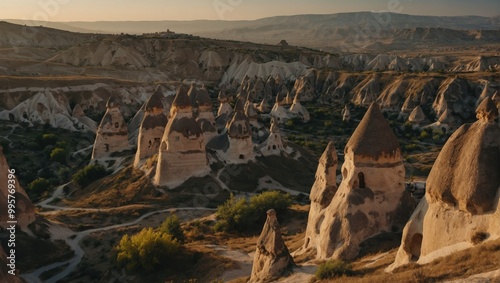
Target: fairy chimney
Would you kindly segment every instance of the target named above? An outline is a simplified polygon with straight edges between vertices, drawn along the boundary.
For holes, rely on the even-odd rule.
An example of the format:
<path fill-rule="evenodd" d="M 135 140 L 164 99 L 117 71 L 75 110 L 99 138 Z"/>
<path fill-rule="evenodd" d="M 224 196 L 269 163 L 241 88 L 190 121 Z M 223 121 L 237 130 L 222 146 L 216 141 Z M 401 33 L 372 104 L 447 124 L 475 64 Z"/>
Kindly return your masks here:
<path fill-rule="evenodd" d="M 198 106 L 198 114 L 196 120 L 200 126 L 203 132 L 204 139 L 205 145 L 213 138 L 217 136 L 216 123 L 215 117 L 212 110 L 213 104 L 211 99 L 206 89 L 204 87 L 198 91 L 196 96 L 195 101 Z"/>
<path fill-rule="evenodd" d="M 349 108 L 347 104 L 346 104 L 341 114 L 342 114 L 342 121 L 348 123 L 349 123 L 351 116 Z"/>
<path fill-rule="evenodd" d="M 261 283 L 272 282 L 290 273 L 295 264 L 281 235 L 280 228 L 275 211 L 272 209 L 267 212 L 267 218 L 260 236 L 257 242 L 257 246 L 254 258 L 251 276 L 248 282 L 251 283 Z"/>
<path fill-rule="evenodd" d="M 418 125 L 424 122 L 426 118 L 424 113 L 419 104 L 411 113 L 408 118 L 408 121 L 414 124 L 416 124 Z"/>
<path fill-rule="evenodd" d="M 413 262 L 420 264 L 428 263 L 439 257 L 454 253 L 461 250 L 475 246 L 485 241 L 492 241 L 500 239 L 500 207 L 499 203 L 500 191 L 500 126 L 493 120 L 498 116 L 498 112 L 491 99 L 487 97 L 481 103 L 476 111 L 478 120 L 474 123 L 461 126 L 447 141 L 436 160 L 427 180 L 425 197 L 421 201 L 403 230 L 401 245 L 397 253 L 395 261 L 386 271 L 391 271 L 400 266 Z"/>
<path fill-rule="evenodd" d="M 326 209 L 332 200 L 337 190 L 337 184 L 336 173 L 338 162 L 337 152 L 333 142 L 330 142 L 326 148 L 319 161 L 315 177 L 315 181 L 311 189 L 310 198 L 311 202 L 304 243 L 300 253 L 311 253 L 319 244 L 321 223 L 324 219 Z"/>
<path fill-rule="evenodd" d="M 173 188 L 179 185 L 189 178 L 197 176 L 204 176 L 209 172 L 209 168 L 205 148 L 202 129 L 193 116 L 191 103 L 185 86 L 181 85 L 178 89 L 171 110 L 171 114 L 160 145 L 158 161 L 154 182 L 157 185 Z"/>
<path fill-rule="evenodd" d="M 313 239 L 314 233 L 311 233 L 309 248 L 311 255 L 315 254 L 318 259 L 336 258 L 346 260 L 352 260 L 357 256 L 360 250 L 360 244 L 366 240 L 380 233 L 394 231 L 403 227 L 413 208 L 411 198 L 405 190 L 404 180 L 405 176 L 405 170 L 399 144 L 389 125 L 383 116 L 377 104 L 373 103 L 370 107 L 348 142 L 344 151 L 345 160 L 342 169 L 342 182 L 325 211 L 324 218 L 317 222 L 317 226 L 307 230 L 316 229 L 318 235 Z"/>
<path fill-rule="evenodd" d="M 238 99 L 236 108 L 235 113 L 230 121 L 227 126 L 227 130 L 229 143 L 229 147 L 226 153 L 228 163 L 238 164 L 241 163 L 246 163 L 251 160 L 254 160 L 255 156 L 254 151 L 254 147 L 252 141 L 252 133 L 251 128 L 248 117 L 244 113 L 241 108 L 241 100 Z"/>
<path fill-rule="evenodd" d="M 310 115 L 308 111 L 300 102 L 300 95 L 297 93 L 295 97 L 292 105 L 290 109 L 291 114 L 299 118 L 304 122 L 306 122 L 310 121 Z"/>
<path fill-rule="evenodd" d="M 0 145 L 0 180 L 5 183 L 0 186 L 0 200 L 3 209 L 0 210 L 0 227 L 6 229 L 12 224 L 18 225 L 23 230 L 27 229 L 28 225 L 35 221 L 36 217 L 33 204 L 22 187 L 21 187 L 17 178 L 16 177 L 17 172 L 11 170 L 3 153 L 3 149 Z M 9 189 L 14 190 L 14 193 L 16 209 L 15 218 L 10 218 L 7 208 L 7 205 L 12 198 L 8 198 L 10 194 Z M 16 223 L 9 223 L 9 221 L 16 221 Z"/>
<path fill-rule="evenodd" d="M 233 111 L 232 107 L 229 105 L 228 101 L 229 101 L 227 97 L 225 92 L 222 89 L 219 94 L 218 99 L 220 103 L 218 111 L 217 116 L 220 116 L 224 114 L 228 115 L 232 113 Z"/>
<path fill-rule="evenodd" d="M 279 128 L 278 124 L 273 117 L 271 120 L 270 133 L 268 137 L 261 147 L 261 151 L 262 155 L 266 156 L 275 155 L 279 155 L 285 150 Z"/>
<path fill-rule="evenodd" d="M 144 117 L 139 128 L 137 150 L 134 163 L 134 167 L 139 167 L 142 161 L 158 153 L 161 141 L 168 121 L 166 116 L 164 113 L 164 108 L 162 100 L 164 97 L 161 91 L 157 89 L 146 103 Z"/>
<path fill-rule="evenodd" d="M 112 154 L 121 152 L 129 149 L 130 147 L 128 140 L 128 129 L 119 107 L 119 103 L 117 98 L 111 96 L 106 104 L 107 110 L 98 128 L 94 145 L 92 156 L 92 160 L 110 157 Z"/>

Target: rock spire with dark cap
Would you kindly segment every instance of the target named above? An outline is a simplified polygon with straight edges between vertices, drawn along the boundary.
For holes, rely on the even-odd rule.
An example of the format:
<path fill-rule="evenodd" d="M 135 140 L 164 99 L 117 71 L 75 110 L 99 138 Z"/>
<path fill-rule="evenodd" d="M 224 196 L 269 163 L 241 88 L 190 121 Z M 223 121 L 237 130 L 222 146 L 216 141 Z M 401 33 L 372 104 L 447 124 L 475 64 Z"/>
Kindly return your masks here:
<path fill-rule="evenodd" d="M 396 137 L 382 113 L 378 105 L 374 101 L 371 105 L 360 123 L 349 140 L 345 148 L 345 155 L 349 152 L 353 152 L 355 156 L 361 156 L 373 158 L 375 160 L 382 156 L 393 156 L 400 155 L 399 143 Z"/>
<path fill-rule="evenodd" d="M 276 216 L 276 212 L 272 209 L 267 212 L 267 218 L 260 236 L 257 242 L 257 248 L 255 253 L 251 277 L 249 281 L 250 283 L 271 282 L 283 276 L 287 275 L 295 265 L 295 264 L 281 235 L 280 227 Z"/>

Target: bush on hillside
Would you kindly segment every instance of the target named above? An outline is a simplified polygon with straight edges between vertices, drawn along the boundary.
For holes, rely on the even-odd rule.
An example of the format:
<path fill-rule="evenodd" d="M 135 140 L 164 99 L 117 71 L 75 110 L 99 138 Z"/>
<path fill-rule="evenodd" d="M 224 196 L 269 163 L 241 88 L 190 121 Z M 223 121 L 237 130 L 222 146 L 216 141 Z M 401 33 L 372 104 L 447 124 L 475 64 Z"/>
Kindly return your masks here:
<path fill-rule="evenodd" d="M 350 276 L 354 274 L 353 270 L 351 265 L 341 260 L 330 260 L 320 265 L 319 265 L 315 273 L 315 277 L 320 280 L 331 279 L 338 277 L 344 276 Z"/>
<path fill-rule="evenodd" d="M 117 258 L 117 262 L 120 267 L 125 267 L 127 270 L 132 271 L 145 270 L 149 272 L 156 270 L 163 266 L 167 266 L 175 260 L 175 257 L 180 253 L 181 244 L 170 235 L 159 231 L 155 231 L 151 228 L 146 228 L 134 235 L 130 236 L 126 235 L 122 237 L 119 244 L 116 248 L 118 252 Z"/>
<path fill-rule="evenodd" d="M 251 197 L 248 202 L 245 198 L 238 200 L 233 196 L 223 204 L 218 207 L 217 212 L 217 222 L 214 228 L 217 231 L 224 231 L 245 232 L 257 226 L 261 226 L 264 222 L 266 218 L 266 212 L 270 209 L 275 209 L 278 215 L 285 213 L 292 203 L 291 195 L 287 194 L 284 194 L 278 191 L 270 191 Z"/>
<path fill-rule="evenodd" d="M 72 181 L 76 183 L 79 187 L 83 188 L 87 186 L 96 180 L 104 177 L 108 175 L 107 171 L 103 166 L 99 165 L 88 165 L 73 175 Z"/>
<path fill-rule="evenodd" d="M 171 235 L 173 239 L 174 239 L 182 243 L 185 241 L 185 236 L 181 227 L 180 224 L 179 218 L 175 214 L 165 219 L 165 221 L 159 226 L 158 230 L 161 232 Z"/>

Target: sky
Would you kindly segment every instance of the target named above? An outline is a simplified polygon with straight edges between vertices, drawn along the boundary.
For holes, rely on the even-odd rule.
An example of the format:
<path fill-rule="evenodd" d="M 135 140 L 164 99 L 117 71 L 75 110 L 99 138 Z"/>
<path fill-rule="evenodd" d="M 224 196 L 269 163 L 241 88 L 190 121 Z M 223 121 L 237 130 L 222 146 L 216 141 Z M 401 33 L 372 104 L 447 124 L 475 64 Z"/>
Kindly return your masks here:
<path fill-rule="evenodd" d="M 97 21 L 104 20 L 108 21 L 125 20 L 193 20 L 197 19 L 224 20 L 248 20 L 280 15 L 313 14 L 325 14 L 346 12 L 367 11 L 379 12 L 386 11 L 418 15 L 452 16 L 465 15 L 495 16 L 500 15 L 500 0 L 356 0 L 214 0 L 73 0 L 0 0 L 0 19 L 21 19 L 41 22 L 46 21 Z"/>

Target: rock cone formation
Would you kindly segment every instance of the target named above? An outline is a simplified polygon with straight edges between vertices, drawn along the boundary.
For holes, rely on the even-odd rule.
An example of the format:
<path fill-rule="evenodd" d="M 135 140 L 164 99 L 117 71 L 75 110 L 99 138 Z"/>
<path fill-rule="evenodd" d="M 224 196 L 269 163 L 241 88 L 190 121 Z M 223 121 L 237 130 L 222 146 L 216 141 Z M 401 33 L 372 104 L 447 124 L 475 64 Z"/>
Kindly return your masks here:
<path fill-rule="evenodd" d="M 284 147 L 283 143 L 279 129 L 278 123 L 276 122 L 274 118 L 271 121 L 270 134 L 267 139 L 262 145 L 261 147 L 261 151 L 264 156 L 276 155 L 280 155 L 283 150 L 284 152 Z"/>
<path fill-rule="evenodd" d="M 140 126 L 139 130 L 137 151 L 135 157 L 134 166 L 136 167 L 140 166 L 140 162 L 158 153 L 160 145 L 165 129 L 165 127 L 168 121 L 166 116 L 164 113 L 164 108 L 162 100 L 164 97 L 161 91 L 157 90 L 148 100 L 145 106 L 145 114 Z"/>
<path fill-rule="evenodd" d="M 128 134 L 128 129 L 119 107 L 117 99 L 112 96 L 109 99 L 106 106 L 107 110 L 98 128 L 92 155 L 92 160 L 110 157 L 113 153 L 117 153 L 129 149 Z"/>
<path fill-rule="evenodd" d="M 310 253 L 312 249 L 316 248 L 319 244 L 320 236 L 320 229 L 322 222 L 325 218 L 325 213 L 326 209 L 331 202 L 337 190 L 336 172 L 338 164 L 337 152 L 333 142 L 330 142 L 321 157 L 318 166 L 316 173 L 316 179 L 311 189 L 310 197 L 311 203 L 309 214 L 308 223 L 305 238 L 305 242 L 303 247 L 304 251 L 302 252 Z"/>
<path fill-rule="evenodd" d="M 251 277 L 248 283 L 258 283 L 271 282 L 291 271 L 292 268 L 295 264 L 282 238 L 279 224 L 277 220 L 276 212 L 272 209 L 267 212 L 267 219 L 257 243 L 257 248 L 255 253 Z"/>
<path fill-rule="evenodd" d="M 421 107 L 419 105 L 412 111 L 408 118 L 408 121 L 415 124 L 420 124 L 425 121 L 426 118 Z"/>
<path fill-rule="evenodd" d="M 16 201 L 16 219 L 9 219 L 9 215 L 5 205 L 8 203 L 8 195 L 9 195 L 7 183 L 9 179 L 9 172 L 10 168 L 3 153 L 3 149 L 0 145 L 0 180 L 5 183 L 1 185 L 0 196 L 0 200 L 3 209 L 0 212 L 0 227 L 7 228 L 11 225 L 6 221 L 17 221 L 17 225 L 21 227 L 21 229 L 26 229 L 28 225 L 35 221 L 36 216 L 34 211 L 34 207 L 31 201 L 24 190 L 20 185 L 17 179 L 11 179 L 15 181 L 15 188 L 16 192 L 14 196 Z"/>
<path fill-rule="evenodd" d="M 472 124 L 465 124 L 450 137 L 436 160 L 427 180 L 427 192 L 405 227 L 403 233 L 402 242 L 393 265 L 389 267 L 388 271 L 411 262 L 426 263 L 434 259 L 475 245 L 485 240 L 494 240 L 500 238 L 500 206 L 499 202 L 500 192 L 500 126 L 493 121 L 498 115 L 497 109 L 490 98 L 486 98 L 479 106 L 477 110 L 478 121 Z"/>
<path fill-rule="evenodd" d="M 226 159 L 228 163 L 238 164 L 242 163 L 246 163 L 251 160 L 254 160 L 255 156 L 254 151 L 254 147 L 252 141 L 252 132 L 248 117 L 244 113 L 240 108 L 242 108 L 237 101 L 236 111 L 230 122 L 228 123 L 227 130 L 229 142 L 229 147 L 226 153 Z"/>
<path fill-rule="evenodd" d="M 192 105 L 185 86 L 181 85 L 178 89 L 171 110 L 169 120 L 162 139 L 160 147 L 157 167 L 154 182 L 156 185 L 174 187 L 180 184 L 189 178 L 195 176 L 203 176 L 209 172 L 208 162 L 205 149 L 205 144 L 203 138 L 203 131 L 193 116 Z"/>
<path fill-rule="evenodd" d="M 405 190 L 404 181 L 405 171 L 398 141 L 381 112 L 377 104 L 373 103 L 345 147 L 345 161 L 342 168 L 342 174 L 343 180 L 335 193 L 334 171 L 336 164 L 333 145 L 329 145 L 320 164 L 316 182 L 311 193 L 312 202 L 307 231 L 304 247 L 300 252 L 305 252 L 314 255 L 319 259 L 336 258 L 351 260 L 357 256 L 362 242 L 382 232 L 388 232 L 402 228 L 412 211 L 411 197 Z"/>

